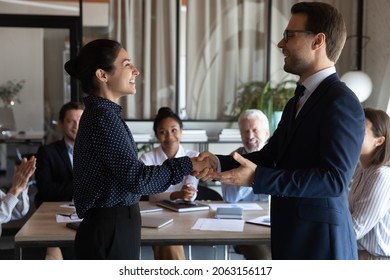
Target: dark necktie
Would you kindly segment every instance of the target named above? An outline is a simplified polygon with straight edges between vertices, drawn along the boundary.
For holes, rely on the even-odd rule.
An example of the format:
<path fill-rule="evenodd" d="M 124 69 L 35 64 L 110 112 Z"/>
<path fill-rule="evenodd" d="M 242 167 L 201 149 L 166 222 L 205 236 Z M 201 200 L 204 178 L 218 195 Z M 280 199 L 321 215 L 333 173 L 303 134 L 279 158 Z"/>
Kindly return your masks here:
<path fill-rule="evenodd" d="M 293 118 L 294 119 L 295 119 L 297 110 L 297 105 L 299 100 L 303 95 L 306 87 L 301 84 L 297 83 L 297 86 L 294 93 L 294 108 L 293 113 L 294 111 Z"/>
<path fill-rule="evenodd" d="M 295 118 L 296 118 L 297 106 L 299 100 L 303 95 L 305 88 L 302 84 L 297 83 L 297 86 L 294 93 L 294 99 L 292 111 L 290 117 L 290 121 L 288 129 L 288 132 L 289 134 L 294 124 Z"/>
<path fill-rule="evenodd" d="M 301 96 L 302 98 L 305 89 L 305 88 L 306 87 L 301 84 L 297 83 L 297 86 L 294 93 L 294 96 L 299 99 Z"/>

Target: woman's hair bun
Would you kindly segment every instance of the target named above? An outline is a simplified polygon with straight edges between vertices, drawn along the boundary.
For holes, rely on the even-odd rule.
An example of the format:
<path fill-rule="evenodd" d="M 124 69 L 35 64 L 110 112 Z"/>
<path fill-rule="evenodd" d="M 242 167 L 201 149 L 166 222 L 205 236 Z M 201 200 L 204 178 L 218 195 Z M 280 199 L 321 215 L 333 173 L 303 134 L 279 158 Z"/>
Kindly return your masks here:
<path fill-rule="evenodd" d="M 174 112 L 170 109 L 172 108 L 166 107 L 161 107 L 158 111 L 158 115 L 167 116 L 167 115 L 169 116 L 174 114 Z"/>
<path fill-rule="evenodd" d="M 77 62 L 78 56 L 76 56 L 65 63 L 64 68 L 67 73 L 71 76 L 79 79 L 80 78 L 78 74 L 77 67 Z"/>

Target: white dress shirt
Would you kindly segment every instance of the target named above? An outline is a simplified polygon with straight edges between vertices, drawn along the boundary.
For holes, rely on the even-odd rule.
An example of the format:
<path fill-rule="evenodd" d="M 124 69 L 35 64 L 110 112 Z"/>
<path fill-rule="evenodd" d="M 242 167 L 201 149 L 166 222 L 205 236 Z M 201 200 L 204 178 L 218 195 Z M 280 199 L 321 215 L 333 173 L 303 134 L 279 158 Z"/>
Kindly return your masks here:
<path fill-rule="evenodd" d="M 10 220 L 19 219 L 26 215 L 29 209 L 29 202 L 28 189 L 22 191 L 18 198 L 13 195 L 8 193 L 6 194 L 0 190 L 0 237 L 1 235 L 1 224 L 9 222 Z"/>
<path fill-rule="evenodd" d="M 359 166 L 355 172 L 349 193 L 349 206 L 352 216 L 353 224 L 357 239 L 359 250 L 364 250 L 375 256 L 385 256 L 390 257 L 390 167 L 386 166 L 378 167 L 371 167 L 365 169 Z"/>
<path fill-rule="evenodd" d="M 197 190 L 199 180 L 193 176 L 189 175 L 184 177 L 182 182 L 175 185 L 171 185 L 165 192 L 152 195 L 149 195 L 150 202 L 151 201 L 171 200 L 170 199 L 171 192 L 180 191 L 183 185 L 187 184 L 191 184 Z M 160 146 L 152 149 L 152 150 L 141 155 L 140 160 L 146 164 L 144 165 L 160 165 L 168 158 Z M 199 153 L 195 151 L 189 150 L 185 150 L 183 146 L 179 144 L 179 149 L 174 158 L 186 156 L 191 157 L 195 157 L 199 155 Z M 196 196 L 195 194 L 191 200 L 195 200 Z"/>
<path fill-rule="evenodd" d="M 221 188 L 222 194 L 224 201 L 228 202 L 229 203 L 235 203 L 241 201 L 267 201 L 268 199 L 268 195 L 262 194 L 254 194 L 253 189 L 252 187 L 246 186 L 230 186 L 225 184 L 221 184 Z M 248 152 L 246 152 L 244 147 L 241 147 L 234 151 L 242 155 L 246 154 Z"/>
<path fill-rule="evenodd" d="M 304 105 L 305 103 L 314 91 L 324 79 L 333 74 L 336 73 L 336 69 L 333 65 L 316 73 L 312 75 L 305 80 L 303 81 L 302 85 L 305 86 L 305 90 L 302 97 L 299 100 L 297 104 L 296 114 L 298 115 L 298 114 Z"/>

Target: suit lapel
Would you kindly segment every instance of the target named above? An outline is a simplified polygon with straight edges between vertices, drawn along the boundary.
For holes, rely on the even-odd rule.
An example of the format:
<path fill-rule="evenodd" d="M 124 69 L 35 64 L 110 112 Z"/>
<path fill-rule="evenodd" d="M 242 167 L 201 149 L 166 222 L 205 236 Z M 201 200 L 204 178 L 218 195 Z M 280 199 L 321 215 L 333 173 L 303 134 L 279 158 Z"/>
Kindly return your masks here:
<path fill-rule="evenodd" d="M 68 153 L 67 147 L 65 141 L 63 140 L 60 142 L 58 142 L 57 149 L 61 157 L 65 163 L 70 172 L 72 172 L 72 167 Z"/>
<path fill-rule="evenodd" d="M 285 154 L 286 150 L 293 138 L 296 132 L 296 130 L 302 123 L 306 118 L 309 113 L 314 109 L 316 105 L 326 93 L 328 88 L 334 83 L 339 81 L 337 74 L 332 74 L 319 84 L 319 85 L 304 104 L 294 121 L 290 119 L 289 126 L 286 130 L 285 135 L 285 141 L 283 141 L 284 145 L 282 147 L 279 155 L 281 157 Z M 294 109 L 292 106 L 287 107 L 286 105 L 286 109 L 291 110 L 287 112 L 287 116 L 292 116 Z M 295 103 L 291 101 L 292 105 Z"/>

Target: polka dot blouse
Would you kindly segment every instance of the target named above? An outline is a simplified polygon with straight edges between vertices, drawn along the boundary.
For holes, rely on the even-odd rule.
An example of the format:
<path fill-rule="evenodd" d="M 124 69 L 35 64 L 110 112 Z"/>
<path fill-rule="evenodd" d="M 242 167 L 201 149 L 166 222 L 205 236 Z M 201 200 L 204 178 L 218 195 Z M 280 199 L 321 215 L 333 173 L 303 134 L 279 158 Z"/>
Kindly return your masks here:
<path fill-rule="evenodd" d="M 169 159 L 159 166 L 147 166 L 138 160 L 137 148 L 129 128 L 121 117 L 121 106 L 107 99 L 94 96 L 84 98 L 85 109 L 80 121 L 74 149 L 74 200 L 78 216 L 82 219 L 90 208 L 109 208 L 122 205 L 129 206 L 138 202 L 141 195 L 146 195 L 164 192 L 170 185 L 174 185 L 182 181 L 184 176 L 189 175 L 192 169 L 192 164 L 189 157 L 184 157 Z"/>

